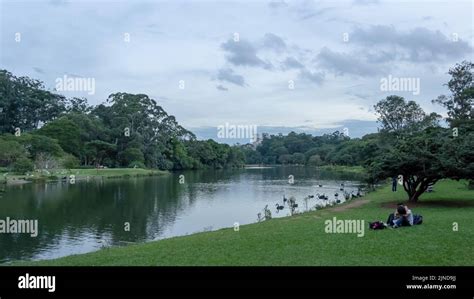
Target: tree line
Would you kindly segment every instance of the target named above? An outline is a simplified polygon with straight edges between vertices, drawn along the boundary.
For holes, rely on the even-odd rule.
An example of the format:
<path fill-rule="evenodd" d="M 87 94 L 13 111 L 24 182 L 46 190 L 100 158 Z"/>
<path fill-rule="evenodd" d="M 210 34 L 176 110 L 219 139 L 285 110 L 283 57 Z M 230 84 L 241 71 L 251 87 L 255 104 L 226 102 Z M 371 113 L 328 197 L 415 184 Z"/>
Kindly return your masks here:
<path fill-rule="evenodd" d="M 441 95 L 432 101 L 446 108 L 448 116 L 444 119 L 436 113 L 427 114 L 416 102 L 395 95 L 391 95 L 380 101 L 374 106 L 380 126 L 379 132 L 352 139 L 338 131 L 320 136 L 292 132 L 286 136 L 280 135 L 264 136 L 262 143 L 254 150 L 248 146 L 244 147 L 246 162 L 250 164 L 295 164 L 313 166 L 330 165 L 365 166 L 368 183 L 373 184 L 389 178 L 400 178 L 410 201 L 416 201 L 431 186 L 441 179 L 470 179 L 470 186 L 474 188 L 474 110 L 473 106 L 474 94 L 473 72 L 474 64 L 468 61 L 463 61 L 449 70 L 451 78 L 447 84 L 451 95 Z"/>
<path fill-rule="evenodd" d="M 432 101 L 447 109 L 446 119 L 435 113 L 426 114 L 416 102 L 394 95 L 381 100 L 374 106 L 380 125 L 380 132 L 365 135 L 361 138 L 351 138 L 338 131 L 320 136 L 292 132 L 287 135 L 265 135 L 258 147 L 252 144 L 231 146 L 210 140 L 197 140 L 195 135 L 184 128 L 155 101 L 144 94 L 115 93 L 110 95 L 104 103 L 95 106 L 89 105 L 86 98 L 67 98 L 62 95 L 46 90 L 42 82 L 28 77 L 17 77 L 5 70 L 0 70 L 0 167 L 20 173 L 41 169 L 88 167 L 135 167 L 171 170 L 210 168 L 241 167 L 247 164 L 295 164 L 315 167 L 326 165 L 364 166 L 367 171 L 368 182 L 373 184 L 388 178 L 401 177 L 410 201 L 417 201 L 420 195 L 439 180 L 445 178 L 474 180 L 474 113 L 473 109 L 474 89 L 473 76 L 474 63 L 465 60 L 449 70 L 451 80 L 446 84 L 451 94 L 440 96 Z"/>
<path fill-rule="evenodd" d="M 246 162 L 241 148 L 218 143 L 212 140 L 201 141 L 196 139 L 195 135 L 178 124 L 174 116 L 170 115 L 152 99 L 144 94 L 114 93 L 110 95 L 104 103 L 94 106 L 88 104 L 85 98 L 68 98 L 53 92 L 46 90 L 42 82 L 26 77 L 17 77 L 3 69 L 0 73 L 0 167 L 5 167 L 19 173 L 23 173 L 35 169 L 52 169 L 58 167 L 70 168 L 81 167 L 129 167 L 156 168 L 165 170 L 236 167 L 241 167 Z"/>

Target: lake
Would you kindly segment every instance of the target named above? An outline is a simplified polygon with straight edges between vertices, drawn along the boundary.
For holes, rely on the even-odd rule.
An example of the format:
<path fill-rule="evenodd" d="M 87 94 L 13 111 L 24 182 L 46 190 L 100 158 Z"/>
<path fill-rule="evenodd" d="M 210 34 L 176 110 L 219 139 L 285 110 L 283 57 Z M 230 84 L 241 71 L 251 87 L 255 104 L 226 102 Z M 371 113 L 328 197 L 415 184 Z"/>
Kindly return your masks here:
<path fill-rule="evenodd" d="M 335 191 L 339 193 L 339 199 L 344 199 L 339 188 L 343 183 L 347 192 L 357 191 L 360 177 L 356 174 L 331 172 L 302 167 L 271 167 L 269 168 L 251 168 L 232 170 L 209 170 L 176 172 L 162 176 L 120 179 L 91 179 L 87 181 L 77 181 L 73 184 L 62 182 L 8 186 L 0 199 L 0 219 L 38 219 L 38 237 L 32 237 L 28 234 L 0 234 L 0 261 L 50 259 L 75 254 L 90 252 L 105 247 L 155 240 L 234 226 L 236 222 L 241 225 L 257 222 L 257 214 L 262 212 L 267 204 L 274 218 L 289 216 L 288 206 L 277 213 L 276 203 L 283 204 L 283 196 L 294 196 L 299 206 L 296 211 L 305 211 L 304 197 L 318 193 L 324 193 L 334 200 Z M 308 201 L 308 207 L 314 206 L 318 201 L 316 197 Z M 293 176 L 295 183 L 289 184 L 289 176 Z"/>

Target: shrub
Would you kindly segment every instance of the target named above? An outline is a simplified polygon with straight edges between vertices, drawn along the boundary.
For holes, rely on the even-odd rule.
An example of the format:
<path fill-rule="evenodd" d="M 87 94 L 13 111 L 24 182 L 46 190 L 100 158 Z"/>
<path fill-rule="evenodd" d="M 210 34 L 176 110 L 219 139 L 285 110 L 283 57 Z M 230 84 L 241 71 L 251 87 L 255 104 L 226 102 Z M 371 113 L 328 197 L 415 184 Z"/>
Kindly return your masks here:
<path fill-rule="evenodd" d="M 54 156 L 48 153 L 40 152 L 36 155 L 36 157 L 34 163 L 36 169 L 41 170 L 55 169 L 59 168 L 59 160 Z"/>
<path fill-rule="evenodd" d="M 470 190 L 474 190 L 474 180 L 470 180 L 468 184 L 468 189 Z"/>
<path fill-rule="evenodd" d="M 135 161 L 131 162 L 128 166 L 130 168 L 146 168 L 143 162 L 139 161 Z"/>
<path fill-rule="evenodd" d="M 321 166 L 323 163 L 319 155 L 315 154 L 316 155 L 312 155 L 308 160 L 308 164 L 312 166 Z"/>
<path fill-rule="evenodd" d="M 62 166 L 63 167 L 67 169 L 71 169 L 79 167 L 80 162 L 79 161 L 76 157 L 70 154 L 66 155 L 65 155 L 61 162 Z"/>
<path fill-rule="evenodd" d="M 22 157 L 18 159 L 13 163 L 12 168 L 13 172 L 21 174 L 25 174 L 25 173 L 33 170 L 34 169 L 34 165 L 32 161 L 27 158 L 23 157 Z"/>

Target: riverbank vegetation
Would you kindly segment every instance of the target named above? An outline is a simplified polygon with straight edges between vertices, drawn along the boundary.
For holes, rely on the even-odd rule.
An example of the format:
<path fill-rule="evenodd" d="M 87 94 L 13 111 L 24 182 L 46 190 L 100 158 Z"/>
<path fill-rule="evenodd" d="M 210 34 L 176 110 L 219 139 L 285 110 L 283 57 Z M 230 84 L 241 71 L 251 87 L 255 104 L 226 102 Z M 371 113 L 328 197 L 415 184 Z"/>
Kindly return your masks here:
<path fill-rule="evenodd" d="M 30 182 L 62 181 L 72 182 L 97 178 L 117 178 L 140 177 L 163 175 L 168 174 L 168 172 L 155 169 L 129 168 L 106 168 L 104 169 L 56 169 L 49 171 L 44 170 L 40 172 L 32 172 L 27 175 L 19 175 L 4 173 L 2 180 L 3 183 L 10 184 L 18 184 Z"/>
<path fill-rule="evenodd" d="M 231 228 L 123 247 L 106 248 L 92 253 L 70 256 L 58 259 L 33 262 L 19 262 L 12 265 L 55 266 L 240 266 L 371 266 L 465 266 L 474 265 L 474 253 L 465 241 L 474 239 L 474 220 L 472 216 L 474 209 L 474 191 L 468 189 L 466 181 L 443 180 L 437 183 L 434 192 L 422 194 L 423 200 L 416 204 L 408 204 L 414 213 L 421 213 L 424 217 L 424 223 L 418 226 L 374 231 L 368 229 L 368 221 L 380 220 L 385 221 L 389 213 L 393 212 L 397 203 L 406 199 L 404 192 L 392 192 L 390 186 L 386 185 L 374 192 L 369 193 L 362 198 L 354 200 L 336 207 L 300 214 L 290 217 L 276 218 L 258 223 L 240 226 L 238 232 Z M 359 219 L 365 221 L 365 231 L 363 237 L 348 233 L 335 234 L 325 233 L 325 221 L 334 218 L 341 219 Z"/>
<path fill-rule="evenodd" d="M 143 94 L 115 93 L 110 95 L 104 103 L 94 106 L 89 105 L 85 98 L 68 98 L 45 89 L 42 82 L 26 77 L 17 77 L 4 70 L 0 72 L 0 112 L 0 167 L 11 173 L 32 175 L 32 171 L 84 168 L 142 168 L 166 170 L 176 170 L 210 168 L 242 167 L 246 164 L 273 165 L 304 165 L 314 167 L 332 167 L 338 169 L 364 169 L 367 183 L 373 185 L 388 178 L 400 179 L 410 202 L 416 202 L 425 191 L 441 179 L 465 179 L 474 180 L 474 101 L 473 63 L 465 61 L 448 70 L 451 78 L 447 85 L 451 94 L 440 96 L 432 101 L 447 109 L 448 117 L 444 119 L 436 113 L 426 113 L 416 102 L 393 95 L 379 101 L 374 107 L 381 127 L 378 133 L 368 134 L 360 138 L 352 138 L 338 131 L 320 136 L 292 133 L 285 135 L 263 135 L 261 141 L 250 144 L 233 146 L 218 143 L 212 140 L 197 140 L 194 134 L 184 128 L 154 100 Z"/>
<path fill-rule="evenodd" d="M 447 109 L 448 116 L 444 119 L 436 113 L 427 113 L 415 102 L 396 95 L 389 96 L 377 103 L 374 107 L 381 127 L 378 133 L 365 135 L 361 138 L 352 138 L 338 131 L 320 136 L 291 133 L 286 136 L 280 135 L 264 135 L 261 144 L 254 150 L 249 147 L 244 151 L 249 164 L 295 164 L 315 166 L 329 165 L 333 167 L 363 166 L 367 175 L 367 183 L 373 185 L 388 178 L 400 180 L 409 200 L 415 203 L 426 190 L 442 179 L 469 179 L 473 187 L 474 173 L 474 63 L 465 61 L 448 70 L 451 77 L 447 85 L 451 95 L 442 95 L 432 101 Z"/>
<path fill-rule="evenodd" d="M 84 98 L 74 98 L 70 99 L 45 89 L 42 82 L 26 77 L 16 77 L 3 69 L 0 73 L 1 96 L 0 101 L 0 167 L 6 167 L 9 172 L 23 174 L 36 170 L 83 168 L 146 168 L 168 170 L 235 167 L 243 167 L 244 157 L 240 149 L 226 144 L 220 144 L 212 140 L 202 141 L 196 140 L 194 134 L 180 126 L 173 116 L 166 113 L 154 100 L 143 94 L 114 93 L 105 102 L 96 106 L 90 106 Z"/>

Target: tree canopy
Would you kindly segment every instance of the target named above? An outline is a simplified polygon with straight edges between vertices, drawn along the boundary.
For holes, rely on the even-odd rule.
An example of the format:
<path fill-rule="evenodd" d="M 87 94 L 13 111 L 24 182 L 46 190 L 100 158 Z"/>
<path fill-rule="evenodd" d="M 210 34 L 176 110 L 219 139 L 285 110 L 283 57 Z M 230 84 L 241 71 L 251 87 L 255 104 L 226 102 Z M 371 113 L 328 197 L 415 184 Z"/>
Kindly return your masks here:
<path fill-rule="evenodd" d="M 61 95 L 45 90 L 43 82 L 25 77 L 16 77 L 3 69 L 0 73 L 0 134 L 4 134 L 0 141 L 0 148 L 4 150 L 0 160 L 1 166 L 13 167 L 15 161 L 23 159 L 37 160 L 44 159 L 45 155 L 59 160 L 71 162 L 75 159 L 84 167 L 144 167 L 166 169 L 191 169 L 209 167 L 219 168 L 230 167 L 240 167 L 246 162 L 241 148 L 217 143 L 211 140 L 203 141 L 196 140 L 195 135 L 184 128 L 153 99 L 144 94 L 116 93 L 110 95 L 104 103 L 94 106 L 88 104 L 87 99 L 81 98 L 68 99 Z"/>
<path fill-rule="evenodd" d="M 365 166 L 371 184 L 402 175 L 403 185 L 410 201 L 417 201 L 429 186 L 444 178 L 474 180 L 474 124 L 473 115 L 474 85 L 473 62 L 462 61 L 449 70 L 451 78 L 447 84 L 451 95 L 441 95 L 433 101 L 448 110 L 446 120 L 450 127 L 440 124 L 441 116 L 435 113 L 426 113 L 417 102 L 392 94 L 374 105 L 380 127 L 379 132 L 365 135 L 361 138 L 351 138 L 338 131 L 320 136 L 292 132 L 287 135 L 264 135 L 261 143 L 232 146 L 218 143 L 213 140 L 197 140 L 194 134 L 181 126 L 173 115 L 169 115 L 155 100 L 144 94 L 113 93 L 102 103 L 95 106 L 89 105 L 86 98 L 68 98 L 45 89 L 42 82 L 26 77 L 17 77 L 5 70 L 0 70 L 0 167 L 6 167 L 19 172 L 55 165 L 54 161 L 61 161 L 63 167 L 144 167 L 171 170 L 210 168 L 241 167 L 245 164 L 292 164 L 316 167 L 323 165 Z"/>

